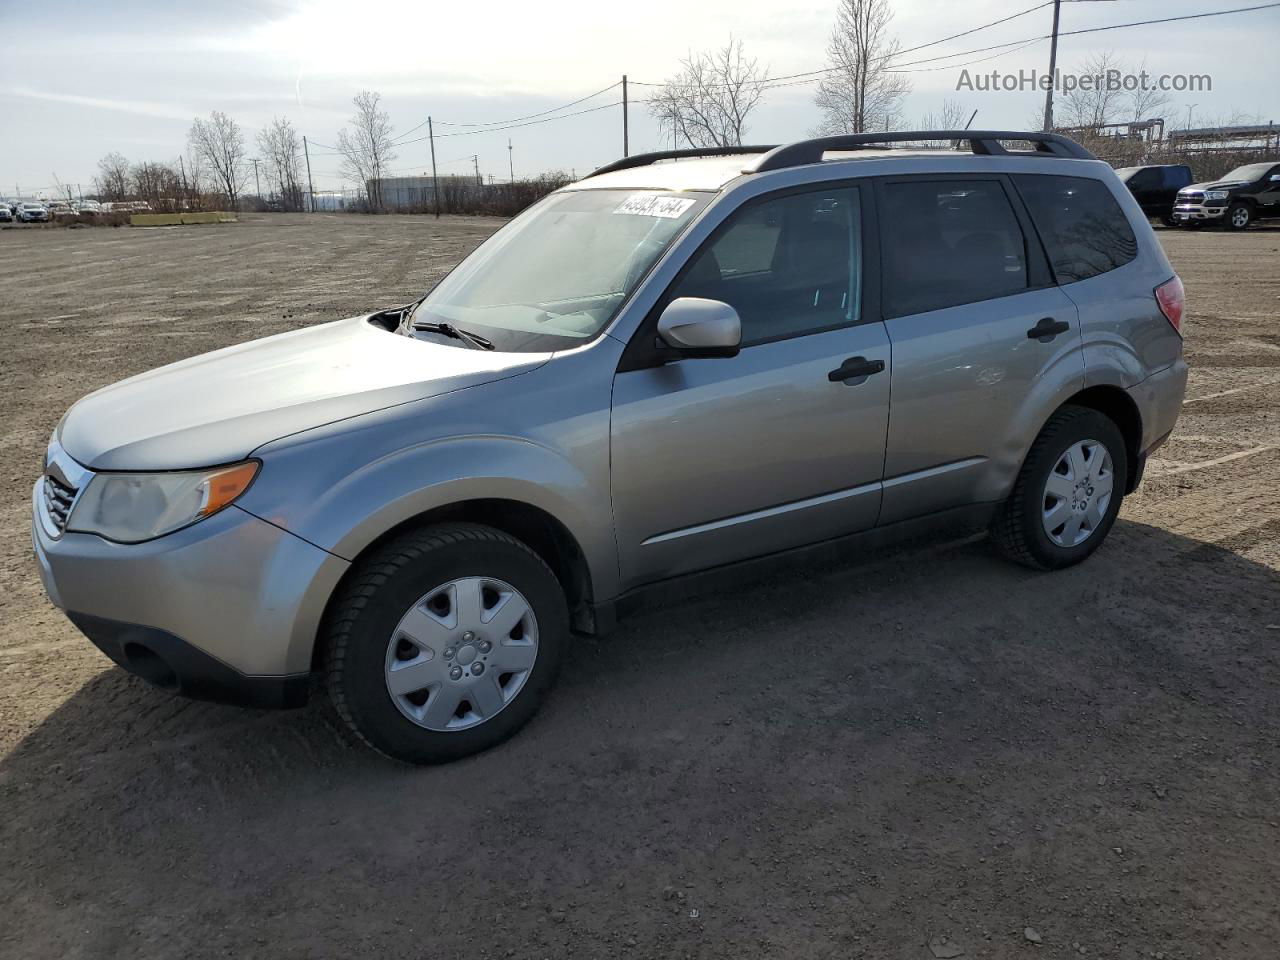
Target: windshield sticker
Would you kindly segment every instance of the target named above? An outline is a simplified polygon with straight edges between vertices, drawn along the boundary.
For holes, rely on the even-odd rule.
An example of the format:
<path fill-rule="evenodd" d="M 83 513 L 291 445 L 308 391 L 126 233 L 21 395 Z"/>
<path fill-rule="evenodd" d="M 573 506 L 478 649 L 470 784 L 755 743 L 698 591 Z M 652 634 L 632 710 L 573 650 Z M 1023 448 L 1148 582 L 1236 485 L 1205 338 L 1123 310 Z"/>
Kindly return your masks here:
<path fill-rule="evenodd" d="M 695 203 L 695 199 L 647 194 L 632 194 L 613 211 L 616 214 L 638 215 L 672 219 L 680 217 Z"/>

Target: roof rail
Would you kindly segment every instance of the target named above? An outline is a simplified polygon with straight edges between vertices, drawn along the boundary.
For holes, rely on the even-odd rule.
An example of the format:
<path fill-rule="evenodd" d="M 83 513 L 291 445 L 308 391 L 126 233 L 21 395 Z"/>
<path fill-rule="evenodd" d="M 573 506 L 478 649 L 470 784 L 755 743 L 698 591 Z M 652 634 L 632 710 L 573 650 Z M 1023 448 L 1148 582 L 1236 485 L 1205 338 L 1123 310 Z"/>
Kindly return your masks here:
<path fill-rule="evenodd" d="M 732 146 L 697 148 L 662 151 L 633 155 L 618 160 L 594 170 L 584 179 L 615 171 L 649 165 L 660 160 L 752 154 L 765 154 L 778 149 L 777 145 L 761 145 L 759 146 Z"/>
<path fill-rule="evenodd" d="M 957 130 L 941 131 L 909 131 L 831 136 L 800 141 L 773 148 L 757 162 L 744 168 L 744 173 L 755 173 L 820 162 L 827 151 L 852 151 L 884 143 L 946 140 L 967 141 L 973 154 L 1024 156 L 1032 154 L 1027 151 L 1008 151 L 999 141 L 1026 141 L 1035 144 L 1035 154 L 1078 159 L 1097 159 L 1092 153 L 1069 138 L 1053 133 L 1019 131 Z"/>

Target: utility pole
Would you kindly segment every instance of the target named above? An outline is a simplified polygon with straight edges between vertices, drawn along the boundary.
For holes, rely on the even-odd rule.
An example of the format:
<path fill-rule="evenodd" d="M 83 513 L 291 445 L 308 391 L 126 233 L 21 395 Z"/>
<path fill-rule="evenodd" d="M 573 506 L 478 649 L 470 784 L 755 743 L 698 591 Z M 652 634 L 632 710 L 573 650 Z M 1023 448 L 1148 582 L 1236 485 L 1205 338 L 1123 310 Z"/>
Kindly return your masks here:
<path fill-rule="evenodd" d="M 185 209 L 190 201 L 190 195 L 185 170 L 184 158 L 180 154 L 179 158 L 182 183 L 183 197 L 183 205 L 181 209 Z"/>
<path fill-rule="evenodd" d="M 514 184 L 513 159 L 513 150 L 511 138 L 510 137 L 508 142 L 509 160 L 509 173 L 510 181 Z"/>
<path fill-rule="evenodd" d="M 628 86 L 627 77 L 624 73 L 622 77 L 622 106 L 623 128 L 623 154 L 624 158 L 629 156 L 628 106 Z"/>
<path fill-rule="evenodd" d="M 255 177 L 255 193 L 260 203 L 261 199 L 259 173 L 259 166 L 260 160 L 257 158 L 249 158 L 251 163 L 254 165 Z"/>
<path fill-rule="evenodd" d="M 431 160 L 435 207 L 435 217 L 439 219 L 440 213 L 440 205 L 439 186 L 434 142 L 432 118 L 428 116 L 428 123 Z"/>
<path fill-rule="evenodd" d="M 478 154 L 472 157 L 473 161 L 476 181 L 478 185 L 483 185 L 483 181 L 478 166 Z"/>
<path fill-rule="evenodd" d="M 1046 97 L 1043 128 L 1046 133 L 1053 130 L 1053 96 L 1056 66 L 1061 0 L 1054 0 L 1053 22 L 1049 66 L 1049 84 L 1046 91 Z"/>
<path fill-rule="evenodd" d="M 311 213 L 315 213 L 315 196 L 312 178 L 309 156 L 309 150 L 306 135 L 303 136 L 304 150 L 304 154 L 306 158 Z"/>

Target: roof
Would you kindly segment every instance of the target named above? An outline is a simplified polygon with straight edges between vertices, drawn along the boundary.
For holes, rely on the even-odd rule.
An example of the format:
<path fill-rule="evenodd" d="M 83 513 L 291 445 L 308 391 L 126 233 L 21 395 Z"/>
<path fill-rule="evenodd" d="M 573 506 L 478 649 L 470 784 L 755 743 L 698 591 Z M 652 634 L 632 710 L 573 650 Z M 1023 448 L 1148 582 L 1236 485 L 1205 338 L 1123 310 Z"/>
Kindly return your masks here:
<path fill-rule="evenodd" d="M 746 157 L 740 155 L 687 159 L 664 160 L 643 166 L 624 169 L 589 177 L 571 185 L 568 189 L 632 189 L 643 188 L 675 191 L 690 190 L 717 191 L 730 181 L 741 175 Z"/>
<path fill-rule="evenodd" d="M 565 189 L 651 189 L 675 191 L 718 191 L 731 181 L 744 173 L 744 168 L 767 151 L 762 150 L 760 154 L 684 159 L 662 160 L 647 165 L 618 170 L 589 177 L 570 185 Z M 823 163 L 856 161 L 863 162 L 917 158 L 926 158 L 947 162 L 973 159 L 972 153 L 944 148 L 870 148 L 846 151 L 832 151 L 826 154 Z"/>

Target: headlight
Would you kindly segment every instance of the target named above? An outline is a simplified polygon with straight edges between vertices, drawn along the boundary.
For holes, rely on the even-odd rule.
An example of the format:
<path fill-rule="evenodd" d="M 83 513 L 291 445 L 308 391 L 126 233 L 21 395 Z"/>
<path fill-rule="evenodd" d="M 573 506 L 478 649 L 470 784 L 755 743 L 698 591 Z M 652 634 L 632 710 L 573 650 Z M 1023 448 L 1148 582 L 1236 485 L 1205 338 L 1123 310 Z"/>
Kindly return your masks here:
<path fill-rule="evenodd" d="M 249 487 L 260 467 L 258 460 L 201 471 L 160 473 L 102 473 L 94 476 L 75 504 L 67 526 L 68 530 L 93 533 L 114 541 L 133 543 L 149 540 L 185 527 L 213 514 L 229 505 Z"/>
<path fill-rule="evenodd" d="M 1205 199 L 1208 200 L 1222 201 L 1227 199 L 1228 195 L 1227 191 L 1207 191 L 1205 194 Z"/>

